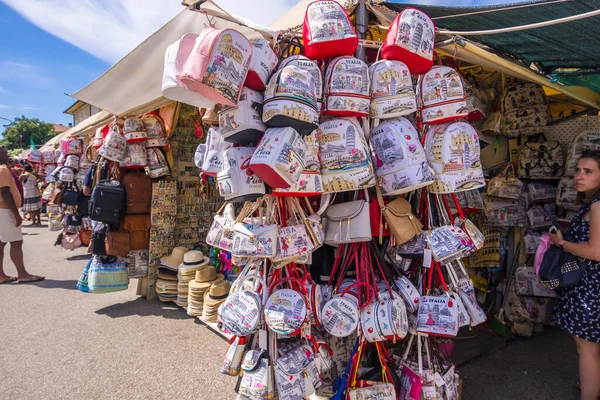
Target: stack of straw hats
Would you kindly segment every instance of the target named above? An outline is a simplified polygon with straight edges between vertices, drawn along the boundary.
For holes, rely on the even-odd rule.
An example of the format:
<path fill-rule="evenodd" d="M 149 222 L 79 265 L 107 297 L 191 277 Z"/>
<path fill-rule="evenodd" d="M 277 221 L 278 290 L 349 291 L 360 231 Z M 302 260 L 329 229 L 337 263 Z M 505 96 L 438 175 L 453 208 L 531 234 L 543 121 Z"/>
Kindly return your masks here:
<path fill-rule="evenodd" d="M 159 268 L 158 271 L 156 283 L 156 289 L 158 296 L 159 300 L 165 302 L 176 301 L 178 292 L 178 278 L 175 272 L 165 268 Z"/>
<path fill-rule="evenodd" d="M 218 307 L 225 301 L 229 294 L 230 288 L 229 282 L 225 280 L 217 280 L 209 287 L 211 288 L 204 293 L 204 301 L 202 319 L 208 322 L 217 322 Z"/>
<path fill-rule="evenodd" d="M 179 246 L 172 249 L 172 253 L 168 256 L 162 257 L 160 261 L 161 266 L 174 270 L 178 270 L 179 266 L 183 263 L 184 259 L 184 255 L 188 252 L 188 248 Z"/>
<path fill-rule="evenodd" d="M 189 281 L 188 285 L 189 289 L 188 296 L 188 301 L 187 314 L 193 316 L 201 316 L 203 311 L 205 294 L 212 287 L 210 286 L 219 281 L 224 281 L 224 278 L 222 274 L 217 274 L 215 267 L 207 265 L 200 268 L 196 271 L 194 280 Z"/>
<path fill-rule="evenodd" d="M 208 266 L 209 260 L 201 251 L 192 250 L 185 253 L 183 259 L 183 263 L 180 264 L 178 270 L 178 287 L 177 285 L 178 292 L 176 304 L 185 309 L 188 307 L 188 300 L 189 282 L 194 279 L 197 271 L 201 268 Z"/>

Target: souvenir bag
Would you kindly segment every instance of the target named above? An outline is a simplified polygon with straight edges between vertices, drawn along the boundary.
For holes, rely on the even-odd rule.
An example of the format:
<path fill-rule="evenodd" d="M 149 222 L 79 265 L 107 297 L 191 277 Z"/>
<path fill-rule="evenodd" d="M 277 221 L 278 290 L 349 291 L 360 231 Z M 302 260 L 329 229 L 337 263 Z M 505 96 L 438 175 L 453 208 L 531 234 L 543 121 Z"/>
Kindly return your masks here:
<path fill-rule="evenodd" d="M 42 163 L 45 164 L 53 164 L 54 162 L 54 152 L 50 150 L 46 151 L 41 151 L 42 159 Z"/>
<path fill-rule="evenodd" d="M 512 137 L 532 136 L 543 133 L 548 123 L 548 106 L 545 93 L 541 85 L 529 82 L 519 83 L 507 89 L 501 100 L 502 118 L 502 132 L 505 136 Z"/>
<path fill-rule="evenodd" d="M 34 163 L 39 164 L 37 163 L 42 163 L 43 159 L 42 152 L 38 150 L 31 150 L 28 155 L 27 158 L 27 159 L 30 163 Z"/>
<path fill-rule="evenodd" d="M 176 41 L 168 47 L 165 53 L 164 67 L 162 81 L 162 93 L 164 97 L 172 100 L 202 108 L 209 107 L 215 103 L 209 100 L 200 94 L 189 89 L 179 78 L 182 72 L 184 63 L 186 62 L 195 44 L 196 39 L 199 35 L 192 33 L 186 33 L 180 39 Z"/>
<path fill-rule="evenodd" d="M 68 155 L 78 155 L 82 154 L 83 150 L 83 145 L 82 141 L 76 138 L 69 138 L 65 139 L 62 139 L 60 145 L 61 150 L 63 154 Z"/>
<path fill-rule="evenodd" d="M 487 195 L 490 196 L 518 200 L 523 190 L 523 184 L 514 174 L 514 169 L 512 163 L 507 163 L 498 174 L 493 178 L 490 181 L 487 188 Z"/>
<path fill-rule="evenodd" d="M 586 130 L 577 135 L 570 146 L 566 159 L 565 170 L 565 176 L 574 176 L 577 163 L 579 159 L 583 155 L 583 151 L 588 150 L 592 150 L 596 151 L 600 150 L 600 130 Z"/>
<path fill-rule="evenodd" d="M 441 194 L 442 202 L 439 197 L 435 197 L 438 203 L 438 212 L 441 216 L 444 223 L 452 225 L 460 229 L 461 228 L 468 236 L 470 238 L 472 249 L 477 250 L 481 249 L 484 245 L 485 241 L 485 237 L 473 222 L 466 218 L 455 194 L 453 192 L 451 196 L 454 204 L 454 208 L 458 211 L 458 217 L 455 218 L 452 213 L 452 209 L 447 198 L 446 194 Z"/>
<path fill-rule="evenodd" d="M 344 117 L 366 117 L 369 115 L 370 93 L 370 88 L 368 68 L 367 64 L 363 61 L 351 56 L 341 56 L 331 61 L 327 68 L 325 75 L 325 89 L 323 103 L 323 114 Z"/>
<path fill-rule="evenodd" d="M 527 185 L 527 195 L 529 202 L 534 203 L 546 203 L 550 202 L 554 203 L 557 198 L 557 187 L 552 184 L 533 182 Z"/>
<path fill-rule="evenodd" d="M 432 126 L 426 133 L 425 144 L 425 153 L 429 163 L 435 173 L 435 182 L 426 188 L 431 193 L 453 193 L 481 188 L 485 185 L 481 164 L 479 140 L 476 130 L 469 124 L 465 122 L 455 122 L 446 124 Z"/>
<path fill-rule="evenodd" d="M 539 232 L 535 232 L 531 231 L 526 233 L 523 237 L 523 243 L 525 254 L 530 255 L 535 254 L 541 242 L 541 236 Z"/>
<path fill-rule="evenodd" d="M 474 79 L 470 80 L 461 73 L 460 69 L 457 68 L 461 76 L 466 97 L 468 112 L 467 120 L 472 123 L 485 119 L 488 114 L 488 112 L 492 105 L 490 95 L 489 97 L 485 91 L 481 90 Z"/>
<path fill-rule="evenodd" d="M 288 221 L 296 222 L 278 228 L 276 256 L 272 258 L 272 262 L 280 264 L 289 262 L 311 254 L 322 242 L 322 238 L 320 243 L 315 239 L 317 235 L 306 215 L 304 211 L 296 199 L 287 199 L 287 207 Z"/>
<path fill-rule="evenodd" d="M 271 49 L 268 41 L 263 38 L 259 38 L 251 41 L 252 51 L 252 56 L 250 61 L 248 74 L 244 83 L 245 86 L 251 89 L 259 91 L 264 90 L 269 78 L 277 66 L 278 60 L 277 54 Z"/>
<path fill-rule="evenodd" d="M 273 370 L 269 357 L 265 350 L 260 349 L 247 351 L 242 362 L 242 377 L 239 385 L 238 394 L 250 400 L 269 400 L 275 398 Z"/>
<path fill-rule="evenodd" d="M 536 229 L 547 228 L 553 225 L 553 215 L 555 218 L 555 212 L 551 214 L 550 210 L 546 206 L 548 205 L 533 205 L 527 212 L 527 218 L 530 229 Z"/>
<path fill-rule="evenodd" d="M 274 332 L 280 335 L 295 335 L 299 333 L 306 320 L 308 312 L 307 306 L 308 302 L 306 298 L 306 289 L 301 279 L 300 278 L 278 278 L 271 283 L 269 288 L 270 294 L 264 306 L 264 316 L 266 325 Z M 287 281 L 291 282 L 288 284 L 289 288 L 282 288 L 275 290 L 275 288 Z"/>
<path fill-rule="evenodd" d="M 576 211 L 578 210 L 577 199 L 577 191 L 574 182 L 573 178 L 569 177 L 563 177 L 559 182 L 558 187 L 556 193 L 556 202 L 557 206 L 567 210 Z"/>
<path fill-rule="evenodd" d="M 55 159 L 57 164 L 59 165 L 63 165 L 61 164 L 64 163 L 64 153 L 62 150 L 58 149 L 54 151 L 54 159 Z"/>
<path fill-rule="evenodd" d="M 365 352 L 366 343 L 364 342 L 359 345 L 359 348 L 351 369 L 351 374 L 352 378 L 349 383 L 347 394 L 349 400 L 379 399 L 384 400 L 396 400 L 398 399 L 391 371 L 384 356 L 384 350 L 381 343 L 376 343 L 375 346 L 381 367 L 381 371 L 382 381 L 360 381 L 357 379 L 360 360 Z"/>
<path fill-rule="evenodd" d="M 417 110 L 417 106 L 414 87 L 409 69 L 403 62 L 394 60 L 381 60 L 369 66 L 370 88 L 370 117 L 373 119 L 377 118 L 384 119 L 400 117 L 413 113 Z"/>
<path fill-rule="evenodd" d="M 468 110 L 465 93 L 462 80 L 460 75 L 455 69 L 445 66 L 435 66 L 419 78 L 419 101 L 421 120 L 423 124 L 441 124 L 468 117 Z"/>
<path fill-rule="evenodd" d="M 403 198 L 399 197 L 384 205 L 379 186 L 376 186 L 377 199 L 381 208 L 380 227 L 380 234 L 383 230 L 383 219 L 394 239 L 395 245 L 401 245 L 412 239 L 417 235 L 421 234 L 423 225 L 413 214 L 411 210 L 411 204 Z"/>
<path fill-rule="evenodd" d="M 418 133 L 411 123 L 404 117 L 383 122 L 373 129 L 369 139 L 374 153 L 375 173 L 384 195 L 391 196 L 406 193 L 428 185 L 434 182 L 434 175 L 426 160 L 425 152 L 420 142 Z"/>
<path fill-rule="evenodd" d="M 125 140 L 129 143 L 147 142 L 147 134 L 145 130 L 144 126 L 140 118 L 133 116 L 125 118 L 123 126 Z"/>
<path fill-rule="evenodd" d="M 462 228 L 451 225 L 445 225 L 431 230 L 429 235 L 426 239 L 429 249 L 431 249 L 434 260 L 439 263 L 444 264 L 463 258 L 469 255 L 473 249 L 474 245 L 472 240 Z"/>
<path fill-rule="evenodd" d="M 149 234 L 151 225 L 151 219 L 150 214 L 138 214 L 134 215 L 126 215 L 123 224 L 123 228 L 130 236 L 130 244 L 131 250 L 141 250 L 148 249 L 150 240 Z"/>
<path fill-rule="evenodd" d="M 322 179 L 320 171 L 321 167 L 319 156 L 319 143 L 317 130 L 315 130 L 308 135 L 303 137 L 306 147 L 306 151 L 304 159 L 305 163 L 304 168 L 297 183 L 286 189 L 278 188 L 273 190 L 273 195 L 278 196 L 286 196 L 301 197 L 318 195 L 323 193 Z"/>
<path fill-rule="evenodd" d="M 213 222 L 208 231 L 206 239 L 206 243 L 211 246 L 214 247 L 231 252 L 233 248 L 234 236 L 234 232 L 233 228 L 234 220 L 222 215 L 223 210 L 227 207 L 225 202 L 213 217 Z"/>
<path fill-rule="evenodd" d="M 423 371 L 422 348 L 421 336 L 415 333 L 410 336 L 399 365 L 400 367 L 398 373 L 400 377 L 401 383 L 399 390 L 399 399 L 404 400 L 420 400 L 423 386 Z M 416 354 L 417 360 L 417 368 L 416 372 L 413 368 L 413 363 L 409 363 L 408 359 L 412 349 L 416 337 L 417 350 Z"/>
<path fill-rule="evenodd" d="M 148 155 L 146 149 L 145 143 L 136 142 L 132 142 L 127 144 L 127 149 L 126 156 L 123 162 L 120 163 L 119 167 L 126 169 L 141 169 L 145 168 L 148 164 Z"/>
<path fill-rule="evenodd" d="M 470 326 L 476 326 L 488 320 L 486 314 L 479 305 L 476 298 L 473 282 L 469 277 L 462 261 L 458 260 L 458 261 L 445 265 L 450 278 L 459 295 L 460 301 L 456 303 L 460 311 L 461 306 L 468 315 L 469 323 Z M 462 272 L 463 276 L 460 279 L 454 266 L 456 264 Z"/>
<path fill-rule="evenodd" d="M 276 255 L 276 251 L 278 226 L 272 223 L 268 223 L 266 219 L 261 217 L 255 218 L 250 216 L 262 205 L 263 201 L 259 200 L 253 204 L 247 202 L 240 212 L 233 225 L 233 246 L 231 250 L 232 255 L 236 257 L 246 257 L 271 258 Z M 270 212 L 267 208 L 267 216 Z"/>
<path fill-rule="evenodd" d="M 455 337 L 458 333 L 459 325 L 457 304 L 452 299 L 449 294 L 449 289 L 443 276 L 439 263 L 435 262 L 432 267 L 428 269 L 427 273 L 428 277 L 427 288 L 428 286 L 427 294 L 421 297 L 419 301 L 419 307 L 417 321 L 417 332 L 428 334 L 435 336 Z M 434 272 L 436 272 L 443 287 L 445 293 L 439 296 L 435 296 L 429 295 L 432 285 L 432 280 Z"/>
<path fill-rule="evenodd" d="M 88 285 L 90 293 L 106 293 L 127 290 L 128 286 L 128 280 L 127 269 L 122 260 L 116 257 L 112 257 L 102 258 L 94 254 L 88 273 Z"/>
<path fill-rule="evenodd" d="M 240 337 L 245 337 L 258 332 L 263 322 L 263 306 L 262 291 L 266 290 L 263 279 L 257 275 L 242 272 L 234 284 L 230 293 L 219 310 L 219 318 L 225 328 L 230 332 Z M 250 287 L 244 286 L 250 281 L 252 281 Z M 254 272 L 261 273 L 260 270 Z"/>
<path fill-rule="evenodd" d="M 74 155 L 69 155 L 68 157 L 67 155 L 65 162 L 64 161 L 64 166 L 72 169 L 78 169 L 79 167 L 79 157 Z"/>
<path fill-rule="evenodd" d="M 206 151 L 203 163 L 200 169 L 206 174 L 210 176 L 216 176 L 223 168 L 223 154 L 231 145 L 224 143 L 219 130 L 215 127 L 211 127 L 209 130 L 206 145 Z"/>
<path fill-rule="evenodd" d="M 306 144 L 300 135 L 292 128 L 268 128 L 253 154 L 250 163 L 250 167 L 265 183 L 274 188 L 288 188 L 298 182 L 300 175 L 304 169 L 305 163 L 304 159 L 306 151 Z"/>
<path fill-rule="evenodd" d="M 130 245 L 130 235 L 128 232 L 112 231 L 107 232 L 105 240 L 106 252 L 107 255 L 116 256 L 127 256 L 131 250 Z"/>
<path fill-rule="evenodd" d="M 518 295 L 521 296 L 548 297 L 556 297 L 557 293 L 543 285 L 539 276 L 537 275 L 534 267 L 524 267 L 518 267 L 515 273 L 516 289 Z"/>
<path fill-rule="evenodd" d="M 399 293 L 404 301 L 407 308 L 408 312 L 413 313 L 417 311 L 418 309 L 420 294 L 418 290 L 410 280 L 405 276 L 400 276 L 400 278 L 396 279 L 394 283 Z"/>
<path fill-rule="evenodd" d="M 143 128 L 146 132 L 147 136 L 146 146 L 147 148 L 156 147 L 160 147 L 167 146 L 169 142 L 165 125 L 163 120 L 161 116 L 155 112 L 145 113 L 141 118 Z"/>
<path fill-rule="evenodd" d="M 363 199 L 332 205 L 328 207 L 324 215 L 326 220 L 325 243 L 329 245 L 337 245 L 347 243 L 366 242 L 371 241 L 372 237 L 369 212 L 368 200 Z"/>
<path fill-rule="evenodd" d="M 197 147 L 194 154 L 194 163 L 197 167 L 201 169 L 207 152 L 207 144 L 203 143 L 202 143 L 197 146 Z"/>
<path fill-rule="evenodd" d="M 484 206 L 483 199 L 481 193 L 478 189 L 474 189 L 456 193 L 456 196 L 459 202 L 459 203 L 465 214 L 477 213 L 484 210 Z"/>
<path fill-rule="evenodd" d="M 284 67 L 289 65 L 297 67 L 309 73 L 313 78 L 315 83 L 316 89 L 315 95 L 317 104 L 317 113 L 319 116 L 322 108 L 323 88 L 323 78 L 321 70 L 315 61 L 313 61 L 302 55 L 293 55 L 282 60 L 278 69 L 283 69 Z"/>
<path fill-rule="evenodd" d="M 322 380 L 315 361 L 315 355 L 312 349 L 307 345 L 301 345 L 292 349 L 280 350 L 281 356 L 278 357 L 274 365 L 274 371 L 275 379 L 279 400 L 302 400 L 310 396 L 315 396 L 315 389 L 322 385 Z"/>
<path fill-rule="evenodd" d="M 434 42 L 435 36 L 435 27 L 433 22 L 425 13 L 413 8 L 405 8 L 394 20 L 388 31 L 386 38 L 381 49 L 381 54 L 384 59 L 393 60 L 398 60 L 406 63 L 411 73 L 416 74 L 421 74 L 430 70 L 433 65 Z"/>
<path fill-rule="evenodd" d="M 371 187 L 376 184 L 375 174 L 369 153 L 369 148 L 362 129 L 355 118 L 339 118 L 330 120 L 319 125 L 318 136 L 320 149 L 319 153 L 321 164 L 321 170 L 323 189 L 325 193 L 352 191 Z"/>
<path fill-rule="evenodd" d="M 92 192 L 89 205 L 89 214 L 91 220 L 108 223 L 117 223 L 123 220 L 125 212 L 125 187 L 116 180 L 102 180 L 96 184 Z"/>
<path fill-rule="evenodd" d="M 76 288 L 82 292 L 87 293 L 89 292 L 88 280 L 88 276 L 92 261 L 92 259 L 90 259 L 84 268 L 76 285 Z"/>
<path fill-rule="evenodd" d="M 183 66 L 179 80 L 190 89 L 200 94 L 210 101 L 228 106 L 235 106 L 238 101 L 244 81 L 248 72 L 252 50 L 250 43 L 246 37 L 237 31 L 230 29 L 219 30 L 212 27 L 206 27 L 198 36 L 187 60 Z"/>
<path fill-rule="evenodd" d="M 358 45 L 358 37 L 345 9 L 337 1 L 316 1 L 308 5 L 306 9 L 303 26 L 303 40 L 306 56 L 311 59 L 316 60 L 331 58 L 338 56 L 349 55 L 354 54 Z"/>
<path fill-rule="evenodd" d="M 233 147 L 226 150 L 223 155 L 224 167 L 222 171 L 217 174 L 217 184 L 219 189 L 219 193 L 226 201 L 235 203 L 255 200 L 262 196 L 266 193 L 266 187 L 264 183 L 248 166 L 255 149 L 254 147 Z"/>
<path fill-rule="evenodd" d="M 258 142 L 266 130 L 266 126 L 262 121 L 263 94 L 254 90 L 244 87 L 242 89 L 238 104 L 234 107 L 229 107 L 222 109 L 219 113 L 219 131 L 224 141 L 246 145 Z"/>
<path fill-rule="evenodd" d="M 562 177 L 564 170 L 564 159 L 562 150 L 559 142 L 549 141 L 541 142 L 525 142 L 521 147 L 519 154 L 519 165 L 518 174 L 520 178 L 539 179 L 544 179 Z"/>
<path fill-rule="evenodd" d="M 226 375 L 233 376 L 238 376 L 241 371 L 241 367 L 242 359 L 246 349 L 247 343 L 247 337 L 233 336 L 229 343 L 229 347 L 225 355 L 222 366 L 220 370 L 221 373 Z M 244 318 L 241 314 L 239 318 Z"/>
<path fill-rule="evenodd" d="M 122 182 L 127 194 L 126 199 L 126 214 L 148 214 L 151 212 L 152 190 L 152 182 L 149 176 L 142 172 L 129 172 L 123 175 Z"/>
<path fill-rule="evenodd" d="M 103 141 L 105 137 L 108 134 L 110 127 L 108 124 L 96 129 L 96 131 L 94 137 L 93 137 L 91 145 L 94 149 L 99 150 L 102 145 Z"/>
<path fill-rule="evenodd" d="M 91 145 L 86 148 L 86 151 L 82 155 L 80 159 L 79 164 L 80 169 L 88 169 L 92 167 L 94 162 L 93 160 L 97 159 L 98 155 L 98 152 Z"/>
<path fill-rule="evenodd" d="M 127 148 L 127 144 L 125 139 L 120 132 L 118 124 L 112 124 L 109 132 L 105 138 L 103 143 L 101 147 L 98 152 L 100 156 L 104 157 L 106 159 L 117 162 L 122 162 L 125 160 Z"/>
<path fill-rule="evenodd" d="M 52 175 L 52 172 L 58 167 L 54 164 L 46 164 L 45 167 L 44 171 L 45 175 L 45 182 L 49 184 L 52 183 L 56 182 L 56 178 Z"/>
<path fill-rule="evenodd" d="M 154 179 L 171 175 L 171 171 L 164 152 L 161 148 L 146 148 L 146 152 L 148 161 L 148 165 L 145 169 L 146 173 L 153 179 Z"/>
<path fill-rule="evenodd" d="M 295 65 L 291 64 L 282 67 L 271 77 L 265 90 L 262 119 L 265 124 L 270 127 L 291 127 L 301 134 L 308 134 L 318 126 L 319 116 L 317 105 L 317 97 L 318 91 L 317 86 L 322 80 L 316 80 L 311 71 Z"/>

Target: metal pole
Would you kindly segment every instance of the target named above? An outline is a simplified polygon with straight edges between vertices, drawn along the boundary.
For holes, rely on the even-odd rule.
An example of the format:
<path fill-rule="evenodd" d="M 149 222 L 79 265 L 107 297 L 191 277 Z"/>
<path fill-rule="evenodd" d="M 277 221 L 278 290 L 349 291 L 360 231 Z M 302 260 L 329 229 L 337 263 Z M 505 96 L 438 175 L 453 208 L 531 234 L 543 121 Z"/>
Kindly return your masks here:
<path fill-rule="evenodd" d="M 359 40 L 364 40 L 366 37 L 366 33 L 368 29 L 368 11 L 366 7 L 365 0 L 359 0 L 359 3 L 356 9 L 356 29 L 358 36 Z M 360 43 L 355 54 L 356 58 L 366 61 L 366 56 L 365 49 Z"/>

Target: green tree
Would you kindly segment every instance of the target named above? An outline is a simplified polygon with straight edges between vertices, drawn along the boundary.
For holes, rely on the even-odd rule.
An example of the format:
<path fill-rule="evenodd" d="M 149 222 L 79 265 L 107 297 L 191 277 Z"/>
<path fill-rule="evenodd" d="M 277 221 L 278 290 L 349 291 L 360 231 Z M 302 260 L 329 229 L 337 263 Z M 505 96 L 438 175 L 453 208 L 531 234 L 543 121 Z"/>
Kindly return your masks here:
<path fill-rule="evenodd" d="M 43 122 L 36 118 L 28 118 L 24 116 L 16 117 L 13 122 L 7 125 L 4 125 L 5 129 L 2 139 L 0 143 L 6 146 L 9 150 L 14 149 L 29 148 L 30 138 L 33 138 L 33 142 L 38 146 L 42 145 L 55 135 L 52 124 Z"/>

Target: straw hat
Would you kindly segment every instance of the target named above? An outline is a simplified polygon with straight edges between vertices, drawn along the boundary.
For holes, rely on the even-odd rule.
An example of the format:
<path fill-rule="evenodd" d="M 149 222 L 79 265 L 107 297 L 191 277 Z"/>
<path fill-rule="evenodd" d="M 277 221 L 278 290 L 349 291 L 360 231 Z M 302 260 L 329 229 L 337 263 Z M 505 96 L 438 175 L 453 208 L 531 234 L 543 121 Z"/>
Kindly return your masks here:
<path fill-rule="evenodd" d="M 174 269 L 177 269 L 184 259 L 184 256 L 188 250 L 187 248 L 180 246 L 173 248 L 171 255 L 161 258 L 160 262 L 165 265 Z"/>
<path fill-rule="evenodd" d="M 204 255 L 201 251 L 193 250 L 186 252 L 183 257 L 183 261 L 179 268 L 189 269 L 192 268 L 198 268 L 205 265 L 209 264 L 209 258 Z"/>
<path fill-rule="evenodd" d="M 211 286 L 209 290 L 205 293 L 204 298 L 204 304 L 205 310 L 209 307 L 209 311 L 216 310 L 221 303 L 227 298 L 229 294 L 230 286 L 229 282 L 225 280 L 219 280 Z"/>
<path fill-rule="evenodd" d="M 199 269 L 196 273 L 195 280 L 189 282 L 189 287 L 193 290 L 204 291 L 210 288 L 211 286 L 216 280 L 224 278 L 222 274 L 218 274 L 215 268 L 211 266 Z"/>

